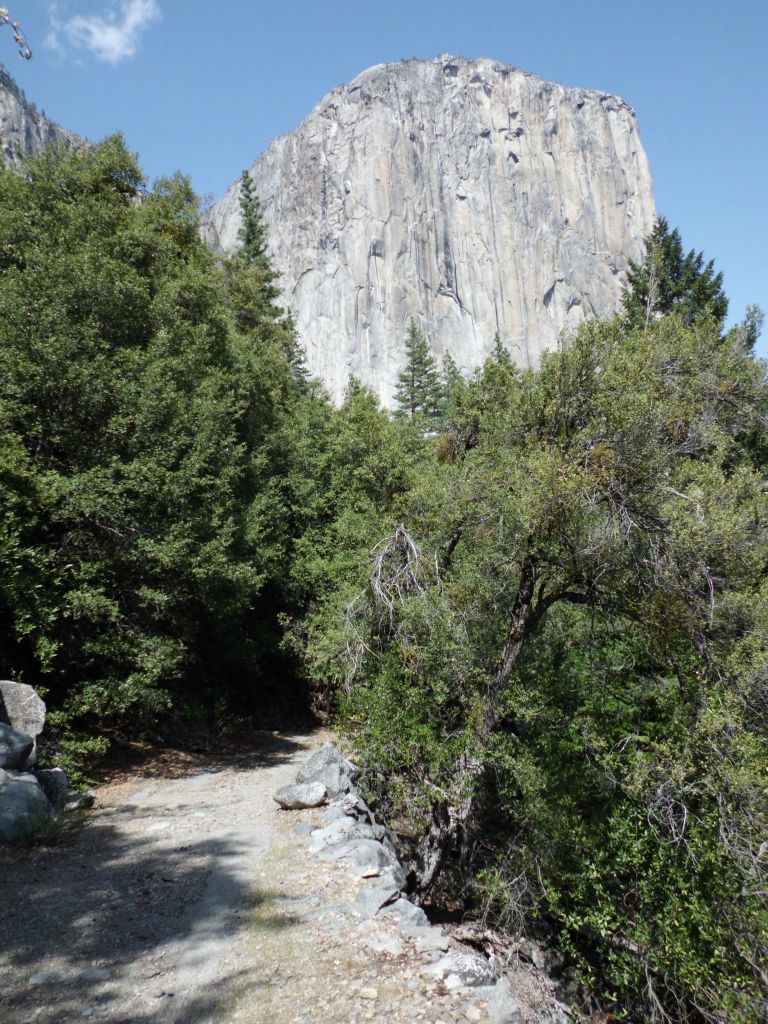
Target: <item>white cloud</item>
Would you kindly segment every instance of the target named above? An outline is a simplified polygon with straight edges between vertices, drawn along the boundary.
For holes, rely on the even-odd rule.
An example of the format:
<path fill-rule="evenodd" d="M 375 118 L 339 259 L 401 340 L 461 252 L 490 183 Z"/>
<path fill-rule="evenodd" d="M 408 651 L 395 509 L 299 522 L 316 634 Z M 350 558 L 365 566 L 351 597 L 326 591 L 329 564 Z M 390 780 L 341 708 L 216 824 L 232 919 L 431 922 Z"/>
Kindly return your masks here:
<path fill-rule="evenodd" d="M 93 15 L 70 15 L 63 11 L 61 4 L 52 4 L 50 8 L 51 30 L 46 41 L 49 46 L 60 51 L 66 49 L 66 44 L 73 48 L 90 50 L 98 59 L 115 64 L 135 55 L 141 34 L 162 16 L 157 0 L 120 0 L 119 4 L 114 4 L 103 16 Z"/>

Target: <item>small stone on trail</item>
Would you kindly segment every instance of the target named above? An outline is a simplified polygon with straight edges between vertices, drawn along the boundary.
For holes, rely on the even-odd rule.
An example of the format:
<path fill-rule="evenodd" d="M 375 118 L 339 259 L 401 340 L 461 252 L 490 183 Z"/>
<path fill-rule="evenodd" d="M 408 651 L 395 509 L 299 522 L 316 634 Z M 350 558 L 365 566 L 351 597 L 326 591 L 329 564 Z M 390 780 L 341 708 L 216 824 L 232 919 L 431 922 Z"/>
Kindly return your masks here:
<path fill-rule="evenodd" d="M 31 976 L 28 983 L 30 987 L 35 987 L 41 985 L 49 984 L 58 980 L 57 976 L 54 972 L 48 971 L 40 971 Z"/>
<path fill-rule="evenodd" d="M 378 999 L 378 992 L 376 988 L 370 987 L 360 988 L 360 997 L 367 1000 L 374 1000 Z"/>
<path fill-rule="evenodd" d="M 110 969 L 103 967 L 94 967 L 80 971 L 76 977 L 76 980 L 84 982 L 98 982 L 110 980 L 112 973 Z"/>
<path fill-rule="evenodd" d="M 473 1024 L 476 1024 L 482 1020 L 482 1013 L 476 1006 L 469 1006 L 464 1011 L 464 1015 L 467 1020 Z"/>
<path fill-rule="evenodd" d="M 322 783 L 310 782 L 311 783 L 290 785 L 282 788 L 274 794 L 273 798 L 283 809 L 300 809 L 316 807 L 324 803 L 327 797 L 327 792 L 325 787 Z"/>

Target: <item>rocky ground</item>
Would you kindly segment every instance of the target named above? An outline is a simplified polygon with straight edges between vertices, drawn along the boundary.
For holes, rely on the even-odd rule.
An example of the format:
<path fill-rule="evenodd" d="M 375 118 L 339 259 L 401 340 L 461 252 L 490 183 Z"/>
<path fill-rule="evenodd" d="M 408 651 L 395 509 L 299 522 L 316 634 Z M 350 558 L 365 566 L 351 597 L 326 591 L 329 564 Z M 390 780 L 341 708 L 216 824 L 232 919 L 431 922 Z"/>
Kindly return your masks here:
<path fill-rule="evenodd" d="M 448 1024 L 490 1020 L 493 988 L 468 986 L 442 966 L 452 940 L 437 929 L 403 928 L 402 916 L 365 913 L 365 894 L 377 881 L 370 872 L 310 851 L 312 830 L 340 817 L 338 809 L 281 810 L 272 799 L 275 790 L 294 781 L 297 769 L 320 738 L 262 734 L 252 748 L 204 766 L 173 767 L 151 761 L 135 774 L 99 789 L 96 809 L 82 828 L 66 834 L 57 845 L 30 850 L 6 849 L 0 856 L 0 1016 L 2 1024 L 55 1024 L 92 1019 L 132 1024 L 223 1024 L 227 1022 L 354 1024 L 365 1021 L 418 1021 Z M 519 968 L 514 975 L 515 994 L 528 1006 L 545 1005 L 551 999 L 543 980 Z M 556 1019 L 514 1011 L 509 1021 Z"/>

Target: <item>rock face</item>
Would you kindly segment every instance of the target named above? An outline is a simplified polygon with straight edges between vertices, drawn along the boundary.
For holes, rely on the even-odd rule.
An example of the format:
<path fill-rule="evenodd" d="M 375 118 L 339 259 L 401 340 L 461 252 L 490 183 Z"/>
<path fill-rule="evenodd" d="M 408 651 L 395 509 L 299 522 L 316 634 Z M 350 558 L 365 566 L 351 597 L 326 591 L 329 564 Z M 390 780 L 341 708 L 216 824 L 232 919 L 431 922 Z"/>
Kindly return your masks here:
<path fill-rule="evenodd" d="M 34 775 L 25 773 L 13 772 L 0 769 L 0 842 L 17 839 L 23 835 L 30 826 L 47 820 L 51 812 L 51 807 Z"/>
<path fill-rule="evenodd" d="M 46 713 L 45 704 L 34 689 L 29 685 L 6 680 L 0 680 L 0 722 L 6 723 L 15 730 L 33 739 L 32 748 L 23 767 L 28 768 L 35 764 L 36 752 L 34 741 L 44 728 Z"/>
<path fill-rule="evenodd" d="M 84 139 L 60 127 L 38 111 L 34 104 L 30 103 L 8 71 L 0 65 L 0 142 L 3 160 L 6 165 L 15 169 L 20 167 L 22 156 L 39 154 L 48 143 L 60 144 L 65 142 L 79 147 L 87 144 Z"/>
<path fill-rule="evenodd" d="M 491 353 L 496 330 L 518 364 L 530 365 L 587 316 L 610 314 L 618 308 L 627 258 L 638 258 L 656 216 L 651 181 L 633 110 L 617 96 L 554 84 L 527 72 L 486 59 L 443 57 L 376 66 L 329 92 L 295 131 L 275 139 L 251 168 L 287 305 L 293 310 L 310 371 L 323 379 L 335 400 L 340 400 L 351 373 L 373 388 L 387 405 L 392 405 L 394 385 L 404 363 L 404 342 L 411 318 L 425 331 L 438 358 L 448 351 L 465 373 Z M 210 243 L 228 251 L 236 247 L 240 223 L 239 179 L 205 216 L 204 233 Z"/>
<path fill-rule="evenodd" d="M 4 722 L 0 721 L 0 769 L 21 769 L 25 767 L 31 756 L 34 746 L 34 739 L 19 731 Z"/>

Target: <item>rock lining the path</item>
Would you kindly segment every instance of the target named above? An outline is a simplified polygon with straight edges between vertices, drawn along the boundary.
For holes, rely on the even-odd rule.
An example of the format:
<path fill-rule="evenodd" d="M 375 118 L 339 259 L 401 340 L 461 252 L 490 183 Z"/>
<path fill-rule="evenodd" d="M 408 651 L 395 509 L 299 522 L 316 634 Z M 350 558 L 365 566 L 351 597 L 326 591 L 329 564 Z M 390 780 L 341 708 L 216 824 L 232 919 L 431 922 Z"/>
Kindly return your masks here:
<path fill-rule="evenodd" d="M 65 807 L 71 810 L 93 804 L 93 795 L 71 792 L 67 773 L 62 768 L 44 769 L 33 769 L 36 759 L 36 739 L 44 729 L 46 716 L 46 705 L 31 685 L 0 679 L 0 843 L 34 839 L 56 823 L 60 814 Z"/>
<path fill-rule="evenodd" d="M 568 1024 L 567 1010 L 552 999 L 534 1006 L 526 996 L 526 985 L 522 983 L 522 994 L 497 965 L 478 952 L 456 946 L 442 928 L 431 924 L 423 909 L 409 899 L 406 890 L 406 871 L 398 856 L 392 835 L 360 796 L 354 784 L 360 770 L 327 742 L 310 756 L 298 773 L 296 785 L 280 789 L 273 797 L 285 809 L 293 804 L 285 796 L 314 787 L 314 792 L 333 802 L 320 813 L 321 826 L 300 831 L 309 838 L 308 852 L 323 861 L 342 865 L 362 879 L 355 901 L 338 910 L 360 918 L 359 935 L 361 945 L 372 952 L 396 958 L 406 954 L 427 961 L 420 973 L 425 982 L 443 987 L 444 992 L 465 993 L 469 1001 L 464 1013 L 467 1020 L 489 1020 L 496 1024 Z M 328 907 L 312 912 L 320 915 L 330 912 Z M 308 807 L 308 802 L 294 805 Z"/>
<path fill-rule="evenodd" d="M 308 783 L 299 783 L 294 785 L 283 787 L 274 794 L 274 800 L 283 808 L 289 810 L 314 808 L 321 805 L 326 801 L 328 794 L 325 786 L 317 781 Z"/>

